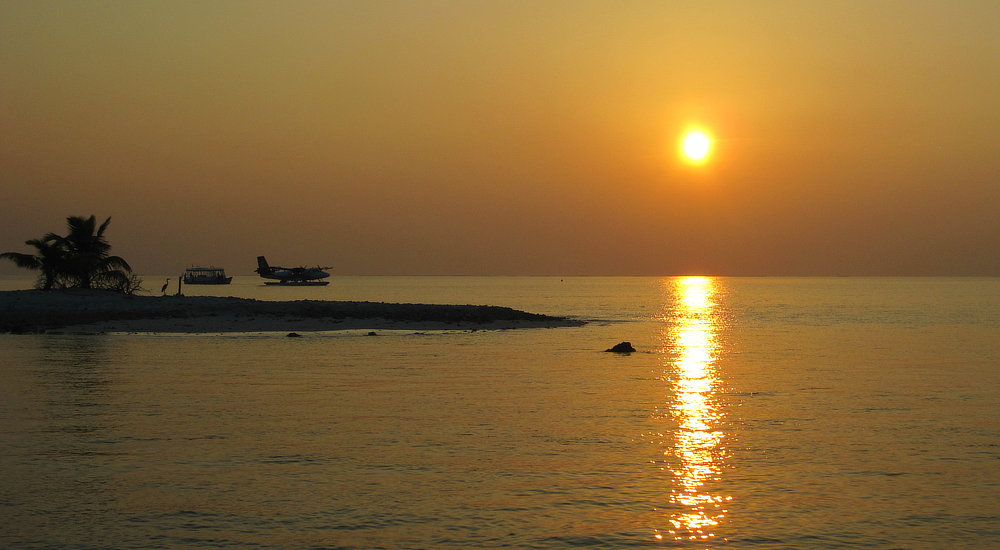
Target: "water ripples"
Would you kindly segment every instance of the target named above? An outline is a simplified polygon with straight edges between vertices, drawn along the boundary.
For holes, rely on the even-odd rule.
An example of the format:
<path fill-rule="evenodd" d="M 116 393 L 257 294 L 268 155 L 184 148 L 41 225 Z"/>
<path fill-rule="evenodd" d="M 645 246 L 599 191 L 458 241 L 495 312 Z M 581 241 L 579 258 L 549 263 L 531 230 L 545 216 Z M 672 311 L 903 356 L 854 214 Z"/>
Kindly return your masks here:
<path fill-rule="evenodd" d="M 341 334 L 289 341 L 279 337 L 3 336 L 1 426 L 0 546 L 15 548 L 659 548 L 800 548 L 823 547 L 915 548 L 996 546 L 1000 447 L 996 326 L 976 333 L 992 316 L 914 333 L 907 318 L 884 323 L 864 308 L 857 320 L 837 292 L 859 282 L 685 279 L 567 281 L 563 296 L 591 295 L 604 315 L 620 309 L 621 317 L 575 329 L 368 338 Z M 555 313 L 565 308 L 545 298 L 556 283 L 527 281 L 532 301 Z M 624 357 L 601 351 L 625 338 L 640 350 Z M 872 306 L 889 316 L 910 307 L 905 302 Z M 920 300 L 947 309 L 949 300 L 932 297 Z M 815 323 L 836 309 L 838 323 Z M 921 326 L 935 322 L 922 311 L 914 317 Z M 821 304 L 812 310 L 797 288 Z M 970 310 L 968 301 L 941 319 Z"/>

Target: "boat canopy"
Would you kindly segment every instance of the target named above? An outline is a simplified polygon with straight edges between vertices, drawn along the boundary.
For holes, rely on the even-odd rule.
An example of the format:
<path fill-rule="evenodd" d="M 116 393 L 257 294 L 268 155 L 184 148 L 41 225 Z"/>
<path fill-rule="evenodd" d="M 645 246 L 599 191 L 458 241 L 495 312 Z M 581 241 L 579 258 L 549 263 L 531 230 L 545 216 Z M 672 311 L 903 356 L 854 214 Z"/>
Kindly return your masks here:
<path fill-rule="evenodd" d="M 186 273 L 193 275 L 207 275 L 214 276 L 219 275 L 224 276 L 224 268 L 208 267 L 193 267 L 186 269 Z"/>

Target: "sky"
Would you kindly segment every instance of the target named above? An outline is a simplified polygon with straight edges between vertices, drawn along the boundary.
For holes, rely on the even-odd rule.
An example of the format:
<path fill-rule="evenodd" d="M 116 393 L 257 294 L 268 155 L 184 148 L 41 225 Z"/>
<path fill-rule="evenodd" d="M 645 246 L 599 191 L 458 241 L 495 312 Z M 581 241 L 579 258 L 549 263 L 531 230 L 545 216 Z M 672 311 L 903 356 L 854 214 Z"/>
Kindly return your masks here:
<path fill-rule="evenodd" d="M 1000 276 L 1000 1 L 840 1 L 713 2 L 548 0 L 306 1 L 0 1 L 0 251 L 32 252 L 23 241 L 64 230 L 66 216 L 111 217 L 108 240 L 139 274 L 171 275 L 195 265 L 223 266 L 231 274 L 251 274 L 259 254 L 278 266 L 323 265 L 334 275 L 445 275 Z M 683 161 L 678 143 L 694 127 L 711 138 L 710 156 L 699 165 Z M 11 262 L 1 262 L 0 274 L 18 274 Z"/>

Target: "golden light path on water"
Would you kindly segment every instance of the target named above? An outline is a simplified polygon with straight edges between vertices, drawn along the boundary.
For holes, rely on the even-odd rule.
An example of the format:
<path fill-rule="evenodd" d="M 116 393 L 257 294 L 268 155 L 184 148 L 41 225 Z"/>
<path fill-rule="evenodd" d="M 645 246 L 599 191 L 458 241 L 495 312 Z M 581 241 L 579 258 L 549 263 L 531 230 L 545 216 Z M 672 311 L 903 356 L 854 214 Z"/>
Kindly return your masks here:
<path fill-rule="evenodd" d="M 725 433 L 719 429 L 721 410 L 719 399 L 721 383 L 716 370 L 720 318 L 713 300 L 718 292 L 714 279 L 703 277 L 685 277 L 665 281 L 671 288 L 664 289 L 676 297 L 674 312 L 668 314 L 669 325 L 664 329 L 669 359 L 666 365 L 673 397 L 668 407 L 675 424 L 673 447 L 663 451 L 669 457 L 674 481 L 669 501 L 676 506 L 669 519 L 672 526 L 668 534 L 676 540 L 700 540 L 714 537 L 713 529 L 725 516 L 725 504 L 732 497 L 706 490 L 706 482 L 717 480 L 722 468 L 723 452 L 721 445 Z"/>

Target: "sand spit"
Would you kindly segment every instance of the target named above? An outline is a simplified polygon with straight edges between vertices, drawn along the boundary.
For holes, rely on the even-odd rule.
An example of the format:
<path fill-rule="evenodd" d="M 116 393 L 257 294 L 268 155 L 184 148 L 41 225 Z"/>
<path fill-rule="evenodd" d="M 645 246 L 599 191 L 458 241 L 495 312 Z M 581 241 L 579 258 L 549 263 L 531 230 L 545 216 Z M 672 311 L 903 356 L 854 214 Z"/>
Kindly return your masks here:
<path fill-rule="evenodd" d="M 292 332 L 361 329 L 456 330 L 564 327 L 583 325 L 582 321 L 531 313 L 495 306 L 402 304 L 303 300 L 279 302 L 227 297 L 181 296 L 128 296 L 106 291 L 70 289 L 47 292 L 36 290 L 0 291 L 0 331 L 14 333 L 78 332 L 87 333 L 122 332 L 154 332 L 199 333 L 284 331 Z"/>

